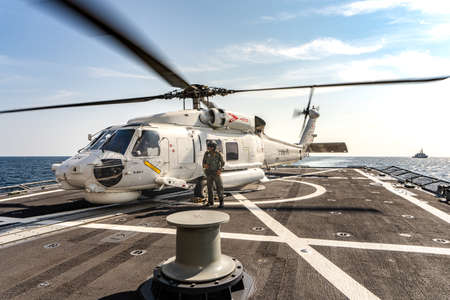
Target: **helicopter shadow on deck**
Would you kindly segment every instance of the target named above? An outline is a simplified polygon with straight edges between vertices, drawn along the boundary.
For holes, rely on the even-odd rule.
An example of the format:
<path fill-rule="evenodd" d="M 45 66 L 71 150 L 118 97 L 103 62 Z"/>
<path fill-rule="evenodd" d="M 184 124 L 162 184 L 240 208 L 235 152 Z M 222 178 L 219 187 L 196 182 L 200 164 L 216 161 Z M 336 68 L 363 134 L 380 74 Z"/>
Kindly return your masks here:
<path fill-rule="evenodd" d="M 32 217 L 36 217 L 50 214 L 63 212 L 67 212 L 80 209 L 88 208 L 98 206 L 83 200 L 85 199 L 79 198 L 81 199 L 73 199 L 69 202 L 55 204 L 45 205 L 29 205 L 22 203 L 6 203 L 0 204 L 0 209 L 5 208 L 19 208 L 16 210 L 5 212 L 0 212 L 0 217 L 26 218 Z"/>

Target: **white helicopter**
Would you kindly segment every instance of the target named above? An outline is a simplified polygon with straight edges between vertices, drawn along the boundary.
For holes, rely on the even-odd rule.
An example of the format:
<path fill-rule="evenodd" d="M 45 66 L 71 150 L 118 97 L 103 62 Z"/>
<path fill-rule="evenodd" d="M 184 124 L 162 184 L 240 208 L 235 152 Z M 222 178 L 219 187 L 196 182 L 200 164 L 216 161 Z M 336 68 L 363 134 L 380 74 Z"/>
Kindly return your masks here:
<path fill-rule="evenodd" d="M 171 69 L 157 56 L 155 51 L 144 47 L 137 39 L 130 36 L 130 29 L 124 34 L 123 19 L 120 23 L 122 27 L 115 26 L 112 17 L 100 16 L 98 12 L 105 12 L 101 7 L 89 5 L 82 1 L 64 0 L 52 0 L 55 7 L 61 9 L 85 23 L 111 36 L 115 42 L 164 79 L 172 86 L 180 89 L 169 93 L 153 96 L 16 109 L 0 111 L 0 113 L 9 113 L 48 109 L 143 102 L 159 99 L 192 99 L 192 109 L 136 118 L 128 121 L 125 125 L 111 126 L 93 135 L 88 136 L 90 143 L 77 154 L 60 164 L 54 164 L 52 168 L 62 188 L 68 190 L 82 190 L 87 201 L 99 204 L 120 203 L 138 199 L 143 191 L 160 190 L 173 187 L 187 189 L 194 189 L 194 194 L 201 197 L 206 194 L 206 185 L 202 165 L 202 160 L 208 141 L 215 141 L 226 162 L 221 176 L 225 189 L 238 187 L 265 179 L 264 170 L 277 165 L 296 162 L 312 152 L 348 152 L 345 143 L 313 143 L 315 124 L 319 116 L 318 109 L 310 106 L 314 88 L 358 85 L 391 84 L 433 81 L 445 79 L 449 76 L 441 77 L 327 84 L 239 90 L 209 87 L 197 84 L 190 84 Z M 299 144 L 292 144 L 269 137 L 264 133 L 265 121 L 256 116 L 248 116 L 218 108 L 208 98 L 219 95 L 223 96 L 242 92 L 265 91 L 310 88 L 310 94 L 307 106 L 304 110 L 294 112 L 294 116 L 304 115 Z"/>

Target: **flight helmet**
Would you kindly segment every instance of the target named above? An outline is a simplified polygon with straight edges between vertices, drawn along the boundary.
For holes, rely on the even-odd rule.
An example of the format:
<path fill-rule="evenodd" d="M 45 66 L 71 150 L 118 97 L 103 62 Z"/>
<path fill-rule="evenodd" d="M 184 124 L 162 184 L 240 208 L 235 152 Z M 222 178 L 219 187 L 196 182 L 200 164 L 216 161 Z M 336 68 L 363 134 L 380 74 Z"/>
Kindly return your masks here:
<path fill-rule="evenodd" d="M 207 146 L 209 149 L 210 147 L 213 148 L 215 151 L 217 147 L 217 146 L 216 142 L 212 141 L 208 141 Z"/>

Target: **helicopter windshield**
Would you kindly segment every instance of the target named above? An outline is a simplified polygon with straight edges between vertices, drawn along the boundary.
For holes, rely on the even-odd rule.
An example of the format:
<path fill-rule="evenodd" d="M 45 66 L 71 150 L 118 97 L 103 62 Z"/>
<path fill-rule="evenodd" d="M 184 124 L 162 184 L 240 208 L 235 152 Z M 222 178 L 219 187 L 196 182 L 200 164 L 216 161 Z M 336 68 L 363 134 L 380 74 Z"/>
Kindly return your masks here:
<path fill-rule="evenodd" d="M 105 141 L 103 145 L 102 143 L 101 149 L 105 151 L 110 151 L 119 153 L 124 154 L 127 149 L 133 135 L 135 131 L 135 129 L 121 129 L 119 130 L 115 131 L 113 135 L 108 139 L 108 135 L 105 135 L 106 143 Z"/>
<path fill-rule="evenodd" d="M 97 138 L 92 141 L 90 145 L 88 145 L 87 150 L 95 150 L 100 149 L 100 148 L 106 141 L 108 136 L 110 136 L 117 130 L 113 129 L 108 129 L 110 130 L 105 130 L 98 135 Z"/>

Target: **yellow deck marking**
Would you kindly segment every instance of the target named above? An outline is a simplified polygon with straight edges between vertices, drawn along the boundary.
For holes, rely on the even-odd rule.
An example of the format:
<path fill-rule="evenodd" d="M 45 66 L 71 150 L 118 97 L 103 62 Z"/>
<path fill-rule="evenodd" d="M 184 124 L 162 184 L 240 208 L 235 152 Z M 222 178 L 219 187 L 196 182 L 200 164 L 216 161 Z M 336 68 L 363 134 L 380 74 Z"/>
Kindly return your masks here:
<path fill-rule="evenodd" d="M 150 163 L 151 162 L 145 161 L 144 164 L 150 168 L 158 174 L 162 173 L 160 172 L 162 171 L 155 166 Z"/>

